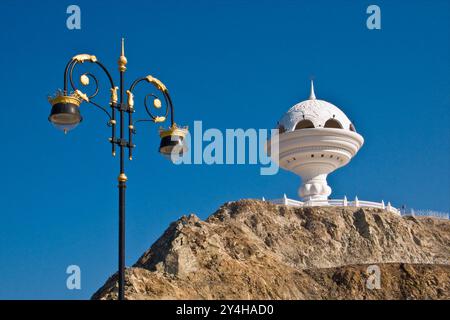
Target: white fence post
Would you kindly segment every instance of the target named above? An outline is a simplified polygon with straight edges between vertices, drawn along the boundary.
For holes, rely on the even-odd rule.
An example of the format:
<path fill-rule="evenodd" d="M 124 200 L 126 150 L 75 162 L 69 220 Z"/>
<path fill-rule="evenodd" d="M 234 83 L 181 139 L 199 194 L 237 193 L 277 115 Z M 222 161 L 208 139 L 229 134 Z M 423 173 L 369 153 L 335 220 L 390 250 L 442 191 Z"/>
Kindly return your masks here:
<path fill-rule="evenodd" d="M 283 204 L 286 205 L 288 204 L 288 200 L 286 194 L 284 194 L 283 197 Z"/>
<path fill-rule="evenodd" d="M 343 202 L 343 206 L 348 206 L 348 201 L 346 196 L 344 196 Z"/>
<path fill-rule="evenodd" d="M 359 207 L 359 201 L 357 196 L 355 196 L 355 198 L 354 203 L 355 207 Z"/>
<path fill-rule="evenodd" d="M 384 201 L 384 200 L 381 201 L 382 209 L 386 209 L 386 207 Z"/>
<path fill-rule="evenodd" d="M 388 202 L 387 206 L 387 210 L 390 211 L 392 211 L 392 207 L 390 202 Z"/>

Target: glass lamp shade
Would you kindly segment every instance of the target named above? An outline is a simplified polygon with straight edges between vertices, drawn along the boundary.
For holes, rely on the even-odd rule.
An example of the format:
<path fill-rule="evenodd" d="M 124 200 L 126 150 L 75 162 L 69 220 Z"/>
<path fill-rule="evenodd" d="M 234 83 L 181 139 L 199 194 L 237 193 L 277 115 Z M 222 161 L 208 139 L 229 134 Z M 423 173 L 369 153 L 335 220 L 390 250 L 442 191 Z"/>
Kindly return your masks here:
<path fill-rule="evenodd" d="M 176 135 L 171 135 L 162 138 L 160 143 L 159 152 L 165 155 L 170 155 L 174 153 L 181 155 L 188 150 L 187 149 L 187 148 L 183 142 L 184 138 L 180 136 Z"/>
<path fill-rule="evenodd" d="M 56 128 L 61 130 L 66 133 L 71 130 L 78 126 L 78 124 L 82 121 L 82 117 L 79 110 L 79 106 L 77 104 L 69 102 L 58 102 L 53 105 L 48 119 Z"/>
<path fill-rule="evenodd" d="M 159 151 L 163 156 L 173 161 L 184 154 L 188 149 L 185 143 L 185 137 L 187 133 L 187 129 L 183 129 L 174 127 L 167 130 L 161 131 L 160 134 L 161 140 L 160 144 Z"/>

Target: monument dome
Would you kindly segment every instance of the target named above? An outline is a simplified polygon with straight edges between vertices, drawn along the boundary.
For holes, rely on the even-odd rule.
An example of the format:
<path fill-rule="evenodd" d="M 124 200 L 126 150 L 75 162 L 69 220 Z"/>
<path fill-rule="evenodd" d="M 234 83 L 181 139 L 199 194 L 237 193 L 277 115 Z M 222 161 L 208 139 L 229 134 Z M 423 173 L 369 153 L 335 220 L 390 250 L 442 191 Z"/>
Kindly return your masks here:
<path fill-rule="evenodd" d="M 293 131 L 297 129 L 310 128 L 336 128 L 353 131 L 356 131 L 354 126 L 344 112 L 342 111 L 336 106 L 324 100 L 316 99 L 313 82 L 311 82 L 311 91 L 309 99 L 296 104 L 288 110 L 280 120 L 277 126 L 280 131 L 285 132 Z"/>

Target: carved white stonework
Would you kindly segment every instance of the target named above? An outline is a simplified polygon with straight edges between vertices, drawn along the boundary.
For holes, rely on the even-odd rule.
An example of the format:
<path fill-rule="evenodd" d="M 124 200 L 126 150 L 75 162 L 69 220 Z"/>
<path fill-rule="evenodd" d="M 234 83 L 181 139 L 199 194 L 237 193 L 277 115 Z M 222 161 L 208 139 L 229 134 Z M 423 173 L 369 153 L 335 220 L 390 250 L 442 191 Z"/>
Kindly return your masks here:
<path fill-rule="evenodd" d="M 338 107 L 326 101 L 322 100 L 316 99 L 313 84 L 311 84 L 311 94 L 309 99 L 301 102 L 291 107 L 285 115 L 278 121 L 278 127 L 282 127 L 287 131 L 293 131 L 298 123 L 302 120 L 309 120 L 313 123 L 315 128 L 323 128 L 327 120 L 333 119 L 337 120 L 342 126 L 343 130 L 350 130 L 351 121 L 348 118 Z"/>
<path fill-rule="evenodd" d="M 295 105 L 283 116 L 278 125 L 283 127 L 284 131 L 280 131 L 279 135 L 272 137 L 273 149 L 271 156 L 273 160 L 278 162 L 280 167 L 298 174 L 302 179 L 302 184 L 298 192 L 299 196 L 305 201 L 310 202 L 327 200 L 331 193 L 331 189 L 326 182 L 327 175 L 337 169 L 347 164 L 358 151 L 364 143 L 363 137 L 351 129 L 351 122 L 341 110 L 332 104 L 322 100 L 317 100 L 312 85 L 310 99 Z M 304 119 L 309 120 L 314 124 L 314 128 L 295 129 L 298 122 Z M 329 119 L 335 119 L 341 124 L 342 128 L 329 128 L 324 126 Z M 273 153 L 278 149 L 278 154 Z M 270 144 L 266 145 L 270 148 Z"/>
<path fill-rule="evenodd" d="M 295 105 L 281 118 L 278 124 L 283 126 L 288 131 L 293 131 L 299 122 L 304 119 L 309 120 L 313 123 L 315 128 L 324 127 L 327 120 L 332 119 L 338 120 L 344 130 L 350 130 L 350 126 L 351 122 L 345 114 L 337 107 L 332 104 L 322 100 L 306 100 Z"/>

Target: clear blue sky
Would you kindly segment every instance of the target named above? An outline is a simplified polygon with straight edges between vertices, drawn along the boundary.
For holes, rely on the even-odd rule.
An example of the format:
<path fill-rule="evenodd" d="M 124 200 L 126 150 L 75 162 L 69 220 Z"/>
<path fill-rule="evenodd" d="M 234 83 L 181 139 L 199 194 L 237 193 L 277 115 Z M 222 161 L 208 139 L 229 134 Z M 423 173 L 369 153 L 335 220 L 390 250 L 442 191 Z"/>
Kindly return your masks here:
<path fill-rule="evenodd" d="M 341 107 L 355 123 L 366 142 L 352 163 L 328 177 L 336 198 L 346 196 L 375 201 L 390 201 L 396 206 L 403 204 L 419 209 L 449 210 L 450 178 L 449 162 L 450 84 L 449 48 L 450 6 L 448 1 L 201 1 L 95 1 L 76 1 L 82 12 L 82 30 L 71 31 L 66 28 L 66 8 L 73 2 L 3 0 L 0 5 L 1 73 L 2 112 L 0 116 L 1 150 L 0 298 L 78 299 L 87 298 L 116 270 L 117 240 L 117 185 L 118 161 L 110 156 L 109 131 L 104 115 L 89 105 L 82 105 L 83 123 L 66 137 L 47 122 L 50 107 L 46 97 L 62 86 L 63 69 L 68 59 L 77 53 L 93 53 L 116 75 L 120 37 L 125 36 L 128 61 L 127 82 L 151 73 L 163 80 L 172 92 L 178 122 L 192 126 L 194 120 L 202 120 L 204 128 L 271 128 L 291 105 L 308 98 L 310 76 L 316 78 L 316 95 Z M 127 163 L 127 264 L 132 265 L 174 219 L 192 212 L 204 219 L 224 202 L 244 198 L 280 198 L 284 192 L 295 199 L 300 180 L 292 173 L 282 172 L 275 176 L 260 176 L 257 165 L 225 166 L 173 166 L 156 152 L 159 140 L 156 126 L 141 126 L 136 137 L 135 160 Z M 382 31 L 369 31 L 366 27 L 366 9 L 369 4 L 379 4 L 382 12 Z M 65 269 L 70 264 L 80 265 L 82 272 L 82 290 L 67 291 Z"/>

